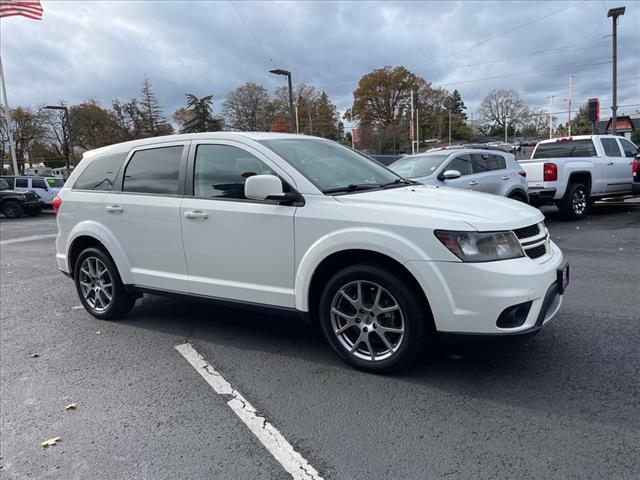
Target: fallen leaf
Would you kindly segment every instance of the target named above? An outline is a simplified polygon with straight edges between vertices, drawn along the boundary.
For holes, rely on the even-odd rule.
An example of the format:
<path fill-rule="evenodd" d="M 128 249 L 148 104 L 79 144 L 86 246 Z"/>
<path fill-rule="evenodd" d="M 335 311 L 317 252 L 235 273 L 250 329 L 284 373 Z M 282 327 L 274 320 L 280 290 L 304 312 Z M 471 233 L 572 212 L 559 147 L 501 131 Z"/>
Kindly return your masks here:
<path fill-rule="evenodd" d="M 65 407 L 65 410 L 76 410 L 77 408 L 77 403 L 71 403 Z"/>
<path fill-rule="evenodd" d="M 101 334 L 101 331 L 96 331 L 97 336 L 98 335 Z"/>
<path fill-rule="evenodd" d="M 74 310 L 80 310 L 84 308 L 82 305 L 78 305 L 76 306 L 72 306 L 71 309 Z"/>
<path fill-rule="evenodd" d="M 618 250 L 620 251 L 624 251 L 624 248 L 623 247 L 619 247 Z"/>
<path fill-rule="evenodd" d="M 40 445 L 44 448 L 48 448 L 49 446 L 53 446 L 57 444 L 57 442 L 61 441 L 61 437 L 54 437 L 52 438 L 51 438 L 42 442 L 41 443 Z"/>
<path fill-rule="evenodd" d="M 33 354 L 31 354 L 30 357 L 33 358 L 38 358 L 39 356 L 39 354 L 35 353 Z"/>

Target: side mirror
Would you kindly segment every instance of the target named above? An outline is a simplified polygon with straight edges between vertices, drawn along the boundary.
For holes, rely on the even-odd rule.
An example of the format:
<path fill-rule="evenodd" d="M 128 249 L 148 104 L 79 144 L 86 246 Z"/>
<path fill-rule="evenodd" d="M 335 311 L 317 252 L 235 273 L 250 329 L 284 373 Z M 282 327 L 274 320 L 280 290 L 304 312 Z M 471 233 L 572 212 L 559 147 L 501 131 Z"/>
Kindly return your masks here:
<path fill-rule="evenodd" d="M 287 200 L 287 196 L 283 191 L 282 181 L 277 177 L 273 175 L 254 175 L 247 178 L 244 187 L 245 198 L 255 200 Z"/>
<path fill-rule="evenodd" d="M 456 170 L 448 170 L 441 174 L 439 179 L 442 180 L 450 180 L 459 178 L 462 176 L 460 172 Z"/>

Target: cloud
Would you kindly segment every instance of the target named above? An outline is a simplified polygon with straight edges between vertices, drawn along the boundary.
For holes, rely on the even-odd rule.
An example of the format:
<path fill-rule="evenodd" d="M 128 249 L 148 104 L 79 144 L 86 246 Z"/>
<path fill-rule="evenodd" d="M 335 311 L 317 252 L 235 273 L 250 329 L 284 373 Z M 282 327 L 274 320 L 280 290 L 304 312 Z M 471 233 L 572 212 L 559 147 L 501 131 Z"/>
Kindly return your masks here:
<path fill-rule="evenodd" d="M 403 65 L 437 85 L 458 89 L 471 112 L 476 109 L 484 94 L 494 88 L 513 88 L 519 91 L 531 107 L 544 108 L 552 94 L 559 109 L 568 94 L 568 75 L 574 74 L 573 105 L 579 105 L 591 97 L 600 97 L 604 116 L 611 101 L 611 38 L 611 23 L 605 12 L 617 2 L 413 2 L 409 3 L 341 2 L 224 2 L 120 1 L 106 2 L 44 1 L 44 21 L 37 22 L 19 18 L 2 19 L 0 26 L 0 41 L 11 105 L 41 105 L 62 99 L 72 103 L 91 98 L 108 105 L 113 97 L 127 99 L 137 95 L 143 78 L 148 75 L 168 114 L 183 104 L 186 91 L 201 96 L 213 94 L 217 112 L 226 93 L 248 80 L 262 84 L 272 92 L 284 79 L 267 73 L 274 65 L 292 70 L 294 81 L 311 83 L 328 93 L 341 110 L 348 108 L 359 77 L 371 70 L 386 65 Z M 640 109 L 640 4 L 631 3 L 619 25 L 619 106 L 626 113 Z"/>

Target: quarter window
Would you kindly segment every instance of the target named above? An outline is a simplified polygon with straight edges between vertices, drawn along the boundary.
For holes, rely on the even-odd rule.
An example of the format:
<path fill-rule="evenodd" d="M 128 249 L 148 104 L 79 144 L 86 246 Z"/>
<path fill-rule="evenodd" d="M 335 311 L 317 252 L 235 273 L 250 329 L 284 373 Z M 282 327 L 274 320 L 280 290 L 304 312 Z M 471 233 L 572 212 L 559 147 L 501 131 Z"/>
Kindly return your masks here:
<path fill-rule="evenodd" d="M 28 180 L 23 178 L 19 178 L 15 179 L 15 188 L 28 188 Z"/>
<path fill-rule="evenodd" d="M 620 138 L 620 142 L 624 152 L 625 157 L 627 157 L 631 158 L 635 157 L 638 151 L 638 148 L 632 143 L 625 139 Z"/>
<path fill-rule="evenodd" d="M 37 189 L 45 189 L 46 191 L 47 187 L 45 181 L 42 179 L 32 179 L 32 188 Z"/>
<path fill-rule="evenodd" d="M 173 195 L 178 194 L 178 187 L 179 169 L 183 146 L 172 146 L 136 151 L 127 165 L 124 176 L 122 192 L 147 193 Z"/>
<path fill-rule="evenodd" d="M 194 173 L 194 193 L 195 197 L 245 199 L 244 192 L 244 184 L 247 178 L 254 175 L 266 174 L 275 175 L 273 171 L 263 162 L 251 154 L 239 148 L 226 145 L 205 145 L 197 146 Z"/>
<path fill-rule="evenodd" d="M 619 148 L 616 139 L 612 138 L 602 138 L 601 140 L 606 156 L 613 157 L 620 157 L 622 156 Z"/>
<path fill-rule="evenodd" d="M 472 164 L 470 157 L 471 156 L 467 154 L 456 156 L 448 165 L 443 171 L 452 170 L 456 170 L 460 172 L 462 176 L 471 174 L 473 173 Z"/>
<path fill-rule="evenodd" d="M 84 170 L 73 185 L 73 189 L 104 191 L 108 191 L 112 190 L 114 181 L 117 174 L 126 157 L 127 152 L 109 155 L 94 159 Z"/>

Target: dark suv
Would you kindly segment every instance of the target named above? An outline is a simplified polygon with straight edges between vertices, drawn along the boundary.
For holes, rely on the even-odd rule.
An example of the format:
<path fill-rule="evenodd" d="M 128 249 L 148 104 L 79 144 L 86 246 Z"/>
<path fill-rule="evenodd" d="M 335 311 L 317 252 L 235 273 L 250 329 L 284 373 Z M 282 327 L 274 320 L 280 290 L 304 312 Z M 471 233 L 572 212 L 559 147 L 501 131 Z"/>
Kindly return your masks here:
<path fill-rule="evenodd" d="M 0 211 L 8 218 L 18 218 L 25 214 L 32 216 L 38 215 L 42 209 L 43 203 L 39 198 L 35 192 L 17 192 L 11 188 L 8 182 L 4 179 L 0 178 Z"/>

